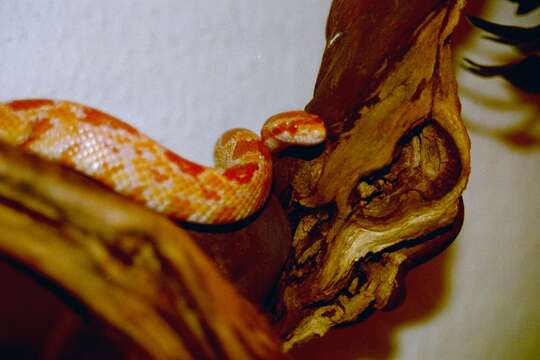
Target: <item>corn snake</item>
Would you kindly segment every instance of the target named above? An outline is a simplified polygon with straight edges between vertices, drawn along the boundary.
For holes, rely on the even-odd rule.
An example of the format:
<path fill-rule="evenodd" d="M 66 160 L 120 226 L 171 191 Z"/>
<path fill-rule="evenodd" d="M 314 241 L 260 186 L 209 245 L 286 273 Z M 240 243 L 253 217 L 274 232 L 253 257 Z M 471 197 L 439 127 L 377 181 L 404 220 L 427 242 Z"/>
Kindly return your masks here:
<path fill-rule="evenodd" d="M 301 111 L 285 112 L 269 118 L 263 126 L 260 139 L 254 132 L 243 129 L 231 129 L 221 136 L 215 147 L 215 168 L 206 167 L 182 158 L 126 123 L 103 112 L 74 102 L 43 99 L 24 99 L 0 104 L 0 140 L 81 172 L 119 193 L 147 206 L 176 220 L 202 224 L 224 224 L 239 221 L 251 215 L 261 208 L 269 194 L 272 180 L 272 165 L 270 152 L 275 153 L 290 145 L 301 146 L 315 145 L 324 141 L 326 134 L 323 122 L 318 116 Z"/>

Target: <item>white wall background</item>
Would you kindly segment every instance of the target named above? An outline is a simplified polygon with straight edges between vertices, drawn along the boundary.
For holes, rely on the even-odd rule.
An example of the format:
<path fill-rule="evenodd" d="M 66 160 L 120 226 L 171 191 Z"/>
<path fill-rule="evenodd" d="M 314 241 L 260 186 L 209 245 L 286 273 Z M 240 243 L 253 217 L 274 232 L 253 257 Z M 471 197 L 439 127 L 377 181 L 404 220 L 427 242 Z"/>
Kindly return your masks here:
<path fill-rule="evenodd" d="M 0 99 L 36 97 L 57 98 L 73 100 L 99 108 L 131 123 L 188 158 L 211 164 L 213 145 L 223 130 L 234 127 L 247 127 L 257 131 L 268 116 L 280 111 L 303 107 L 311 95 L 324 43 L 324 23 L 331 2 L 311 0 L 292 1 L 214 0 L 115 0 L 40 1 L 24 0 L 1 0 L 0 5 Z"/>
<path fill-rule="evenodd" d="M 324 43 L 324 27 L 331 0 L 203 0 L 115 0 L 40 1 L 20 0 L 1 0 L 0 5 L 0 99 L 39 97 L 68 99 L 94 106 L 129 122 L 189 159 L 211 164 L 213 143 L 225 129 L 244 126 L 257 131 L 267 116 L 280 111 L 303 107 L 311 95 Z M 465 196 L 466 219 L 462 234 L 443 257 L 412 274 L 408 297 L 402 308 L 390 313 L 376 315 L 365 323 L 351 329 L 336 331 L 324 341 L 314 342 L 295 354 L 306 357 L 358 359 L 363 357 L 410 359 L 485 359 L 538 358 L 540 342 L 540 283 L 540 185 L 540 151 L 516 151 L 491 138 L 473 134 L 473 173 Z M 464 98 L 464 114 L 487 124 L 509 124 L 500 112 L 478 107 L 476 101 Z M 490 91 L 503 97 L 509 92 L 507 86 L 496 80 L 480 80 L 460 72 L 459 77 L 462 86 Z M 505 2 L 492 0 L 494 6 L 484 14 L 490 19 L 514 21 Z M 482 58 L 474 48 L 480 44 L 477 36 L 466 47 L 474 59 L 488 62 L 496 50 L 482 48 Z M 420 284 L 437 280 L 446 294 L 433 311 L 434 290 Z M 425 308 L 430 315 L 417 318 L 402 315 L 412 307 Z M 536 111 L 520 105 L 521 111 Z"/>

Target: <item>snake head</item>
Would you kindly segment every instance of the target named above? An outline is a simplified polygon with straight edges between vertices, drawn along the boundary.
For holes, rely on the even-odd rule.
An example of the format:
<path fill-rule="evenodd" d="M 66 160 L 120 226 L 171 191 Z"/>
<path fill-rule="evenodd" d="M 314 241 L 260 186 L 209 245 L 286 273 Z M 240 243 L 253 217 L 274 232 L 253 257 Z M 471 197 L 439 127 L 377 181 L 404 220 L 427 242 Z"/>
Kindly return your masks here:
<path fill-rule="evenodd" d="M 322 143 L 326 137 L 326 131 L 323 120 L 317 115 L 301 111 L 289 111 L 272 116 L 264 123 L 261 133 L 262 139 L 265 145 L 272 153 L 276 153 L 290 146 L 313 146 Z"/>

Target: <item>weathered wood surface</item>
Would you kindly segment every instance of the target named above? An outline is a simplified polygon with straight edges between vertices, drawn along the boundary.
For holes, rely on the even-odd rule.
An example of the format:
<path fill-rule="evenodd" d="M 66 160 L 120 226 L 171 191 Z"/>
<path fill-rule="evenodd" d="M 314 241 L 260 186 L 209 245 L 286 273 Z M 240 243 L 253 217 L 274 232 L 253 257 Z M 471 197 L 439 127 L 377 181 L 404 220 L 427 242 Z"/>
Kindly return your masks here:
<path fill-rule="evenodd" d="M 282 357 L 279 342 L 274 338 L 266 321 L 250 303 L 242 298 L 237 292 L 218 272 L 210 261 L 185 232 L 166 219 L 116 195 L 77 174 L 2 145 L 0 151 L 0 252 L 50 280 L 69 297 L 82 304 L 117 340 L 118 345 L 128 357 L 171 359 L 227 358 L 238 359 L 277 358 Z"/>
<path fill-rule="evenodd" d="M 416 250 L 437 248 L 427 244 L 408 249 L 413 244 L 440 240 L 443 233 L 457 233 L 455 224 L 459 224 L 461 198 L 470 170 L 469 139 L 460 117 L 460 109 L 449 44 L 451 34 L 460 16 L 463 1 L 357 1 L 335 0 L 328 20 L 326 48 L 313 99 L 306 108 L 326 119 L 331 135 L 323 152 L 310 160 L 283 159 L 275 165 L 277 177 L 283 183 L 276 189 L 293 225 L 293 249 L 279 284 L 275 313 L 277 325 L 286 341 L 286 348 L 326 332 L 333 326 L 353 321 L 369 308 L 383 308 L 395 294 L 404 265 Z"/>

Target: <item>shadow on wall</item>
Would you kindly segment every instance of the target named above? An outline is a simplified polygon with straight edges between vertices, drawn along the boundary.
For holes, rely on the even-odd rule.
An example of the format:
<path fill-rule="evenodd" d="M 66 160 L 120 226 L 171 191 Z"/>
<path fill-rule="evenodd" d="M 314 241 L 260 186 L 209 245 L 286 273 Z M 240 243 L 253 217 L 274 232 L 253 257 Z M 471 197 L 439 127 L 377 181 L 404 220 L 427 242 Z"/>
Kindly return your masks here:
<path fill-rule="evenodd" d="M 513 149 L 523 151 L 536 151 L 540 150 L 540 94 L 530 94 L 517 90 L 513 90 L 523 102 L 523 105 L 534 105 L 535 109 L 532 113 L 517 121 L 509 127 L 500 128 L 496 126 L 490 126 L 478 123 L 469 118 L 463 118 L 467 127 L 472 133 L 493 138 L 503 143 Z M 520 107 L 520 104 L 514 100 L 502 101 L 498 99 L 487 97 L 475 91 L 465 88 L 460 88 L 460 95 L 495 110 L 507 111 L 511 111 Z"/>
<path fill-rule="evenodd" d="M 465 122 L 468 128 L 472 133 L 496 139 L 515 150 L 528 151 L 540 150 L 540 76 L 540 25 L 530 27 L 502 25 L 473 16 L 475 12 L 465 11 L 473 25 L 462 22 L 462 27 L 467 27 L 477 33 L 482 34 L 482 45 L 487 45 L 495 43 L 505 44 L 506 48 L 502 54 L 503 58 L 512 59 L 501 65 L 481 65 L 467 58 L 469 50 L 465 54 L 465 59 L 455 59 L 462 64 L 463 68 L 479 77 L 480 85 L 473 88 L 460 86 L 460 97 L 476 104 L 496 112 L 523 114 L 522 118 L 505 125 L 492 125 L 489 120 L 481 123 L 466 117 Z M 490 86 L 492 77 L 504 78 L 507 82 L 506 86 L 507 94 L 502 97 L 491 97 L 485 94 L 485 87 Z M 524 14 L 540 6 L 540 2 L 532 2 L 510 0 L 519 3 L 518 14 Z M 511 18 L 515 19 L 519 23 L 521 15 L 512 14 Z M 534 19 L 539 19 L 535 12 Z"/>

